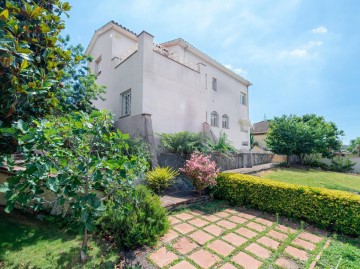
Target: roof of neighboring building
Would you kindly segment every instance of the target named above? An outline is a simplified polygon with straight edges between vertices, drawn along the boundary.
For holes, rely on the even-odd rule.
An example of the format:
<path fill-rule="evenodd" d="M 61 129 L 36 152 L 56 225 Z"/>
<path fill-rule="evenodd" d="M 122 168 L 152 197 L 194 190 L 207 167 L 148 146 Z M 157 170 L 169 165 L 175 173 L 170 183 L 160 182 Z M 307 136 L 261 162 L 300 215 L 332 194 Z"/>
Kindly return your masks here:
<path fill-rule="evenodd" d="M 182 47 L 190 48 L 193 53 L 198 56 L 202 58 L 208 62 L 216 66 L 223 71 L 227 72 L 228 73 L 232 76 L 243 82 L 246 85 L 251 87 L 252 83 L 233 71 L 217 61 L 208 55 L 201 51 L 191 44 L 185 40 L 181 38 L 177 38 L 177 39 L 162 43 L 161 45 L 166 47 L 178 44 L 184 46 Z"/>
<path fill-rule="evenodd" d="M 265 120 L 263 121 L 261 121 L 253 124 L 253 127 L 251 129 L 251 133 L 254 134 L 264 134 L 268 132 L 269 128 L 269 121 Z"/>

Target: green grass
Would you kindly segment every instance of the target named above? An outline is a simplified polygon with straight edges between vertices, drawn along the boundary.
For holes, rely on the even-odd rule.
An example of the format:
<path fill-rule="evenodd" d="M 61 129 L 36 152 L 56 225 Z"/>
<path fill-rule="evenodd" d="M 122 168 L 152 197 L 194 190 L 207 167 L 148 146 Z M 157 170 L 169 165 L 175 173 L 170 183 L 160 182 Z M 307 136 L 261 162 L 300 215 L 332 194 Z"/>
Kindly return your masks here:
<path fill-rule="evenodd" d="M 60 229 L 51 224 L 45 223 L 26 215 L 16 212 L 9 214 L 4 213 L 3 208 L 0 207 L 0 268 L 83 268 L 79 256 L 79 249 L 81 242 L 80 236 Z M 114 265 L 118 263 L 119 257 L 114 249 L 103 241 L 97 240 L 90 240 L 88 256 L 88 261 L 85 268 L 114 268 Z"/>
<path fill-rule="evenodd" d="M 339 237 L 334 237 L 329 247 L 325 250 L 317 264 L 316 269 L 326 269 L 330 268 L 345 269 L 360 269 L 360 239 L 352 239 L 343 237 Z"/>
<path fill-rule="evenodd" d="M 352 175 L 343 173 L 339 173 L 327 171 L 323 171 L 314 169 L 304 170 L 306 169 L 286 168 L 277 168 L 277 169 L 265 172 L 260 173 L 259 176 L 269 179 L 284 182 L 315 187 L 321 187 L 331 189 L 360 193 L 360 175 Z"/>

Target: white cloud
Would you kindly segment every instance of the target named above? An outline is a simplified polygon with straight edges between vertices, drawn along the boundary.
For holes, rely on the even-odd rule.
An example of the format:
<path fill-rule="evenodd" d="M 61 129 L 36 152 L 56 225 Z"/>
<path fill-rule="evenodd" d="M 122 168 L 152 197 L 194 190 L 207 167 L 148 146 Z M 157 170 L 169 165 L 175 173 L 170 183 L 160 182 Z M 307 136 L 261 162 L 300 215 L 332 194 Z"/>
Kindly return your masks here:
<path fill-rule="evenodd" d="M 328 32 L 327 28 L 323 26 L 320 26 L 318 27 L 311 30 L 314 34 L 315 33 L 324 34 Z"/>
<path fill-rule="evenodd" d="M 248 72 L 245 70 L 241 68 L 234 68 L 229 64 L 225 64 L 224 66 L 229 69 L 236 73 L 237 74 L 241 76 L 246 76 Z"/>
<path fill-rule="evenodd" d="M 290 50 L 284 50 L 279 53 L 279 56 L 282 58 L 286 57 L 303 58 L 312 56 L 315 52 L 315 48 L 317 48 L 323 45 L 323 42 L 321 41 L 309 41 L 308 43 L 297 48 Z"/>

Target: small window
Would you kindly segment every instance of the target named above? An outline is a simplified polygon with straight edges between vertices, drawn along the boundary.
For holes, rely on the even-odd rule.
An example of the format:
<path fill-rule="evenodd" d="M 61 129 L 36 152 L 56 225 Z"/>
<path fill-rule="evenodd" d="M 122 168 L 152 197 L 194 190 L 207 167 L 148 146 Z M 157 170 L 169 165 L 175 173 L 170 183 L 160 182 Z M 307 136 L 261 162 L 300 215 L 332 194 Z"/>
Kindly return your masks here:
<path fill-rule="evenodd" d="M 129 89 L 121 94 L 121 102 L 122 104 L 121 117 L 129 116 L 131 113 L 131 89 Z"/>
<path fill-rule="evenodd" d="M 245 93 L 241 93 L 240 96 L 240 102 L 242 105 L 246 105 L 247 104 L 246 95 Z"/>
<path fill-rule="evenodd" d="M 211 113 L 211 126 L 217 127 L 218 125 L 218 113 L 214 111 L 212 112 Z"/>
<path fill-rule="evenodd" d="M 218 79 L 214 78 L 212 80 L 212 89 L 215 91 L 217 91 L 217 80 Z"/>
<path fill-rule="evenodd" d="M 229 126 L 229 119 L 228 115 L 224 114 L 222 117 L 222 128 L 227 128 L 228 130 Z"/>
<path fill-rule="evenodd" d="M 95 75 L 97 75 L 101 73 L 101 56 L 99 56 L 95 62 L 95 67 L 94 71 Z"/>
<path fill-rule="evenodd" d="M 242 141 L 242 146 L 248 146 L 248 144 L 249 146 L 248 141 Z"/>

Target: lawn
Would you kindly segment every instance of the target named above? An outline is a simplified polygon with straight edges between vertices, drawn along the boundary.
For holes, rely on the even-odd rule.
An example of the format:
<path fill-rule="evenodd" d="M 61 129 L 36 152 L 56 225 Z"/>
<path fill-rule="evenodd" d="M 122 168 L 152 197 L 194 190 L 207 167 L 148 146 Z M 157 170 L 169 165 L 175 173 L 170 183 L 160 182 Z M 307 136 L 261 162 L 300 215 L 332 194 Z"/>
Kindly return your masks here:
<path fill-rule="evenodd" d="M 312 169 L 307 170 L 303 169 L 291 168 L 278 168 L 276 169 L 259 173 L 258 176 L 269 179 L 284 182 L 315 187 L 321 187 L 331 189 L 360 193 L 360 175 L 355 175 Z"/>
<path fill-rule="evenodd" d="M 55 225 L 42 222 L 30 216 L 25 215 L 18 212 L 7 214 L 3 211 L 3 207 L 0 207 L 0 268 L 83 268 L 79 258 L 79 250 L 81 239 L 78 235 L 59 229 Z M 114 265 L 118 263 L 119 257 L 114 250 L 107 244 L 99 240 L 90 240 L 88 258 L 87 268 L 114 268 Z"/>

